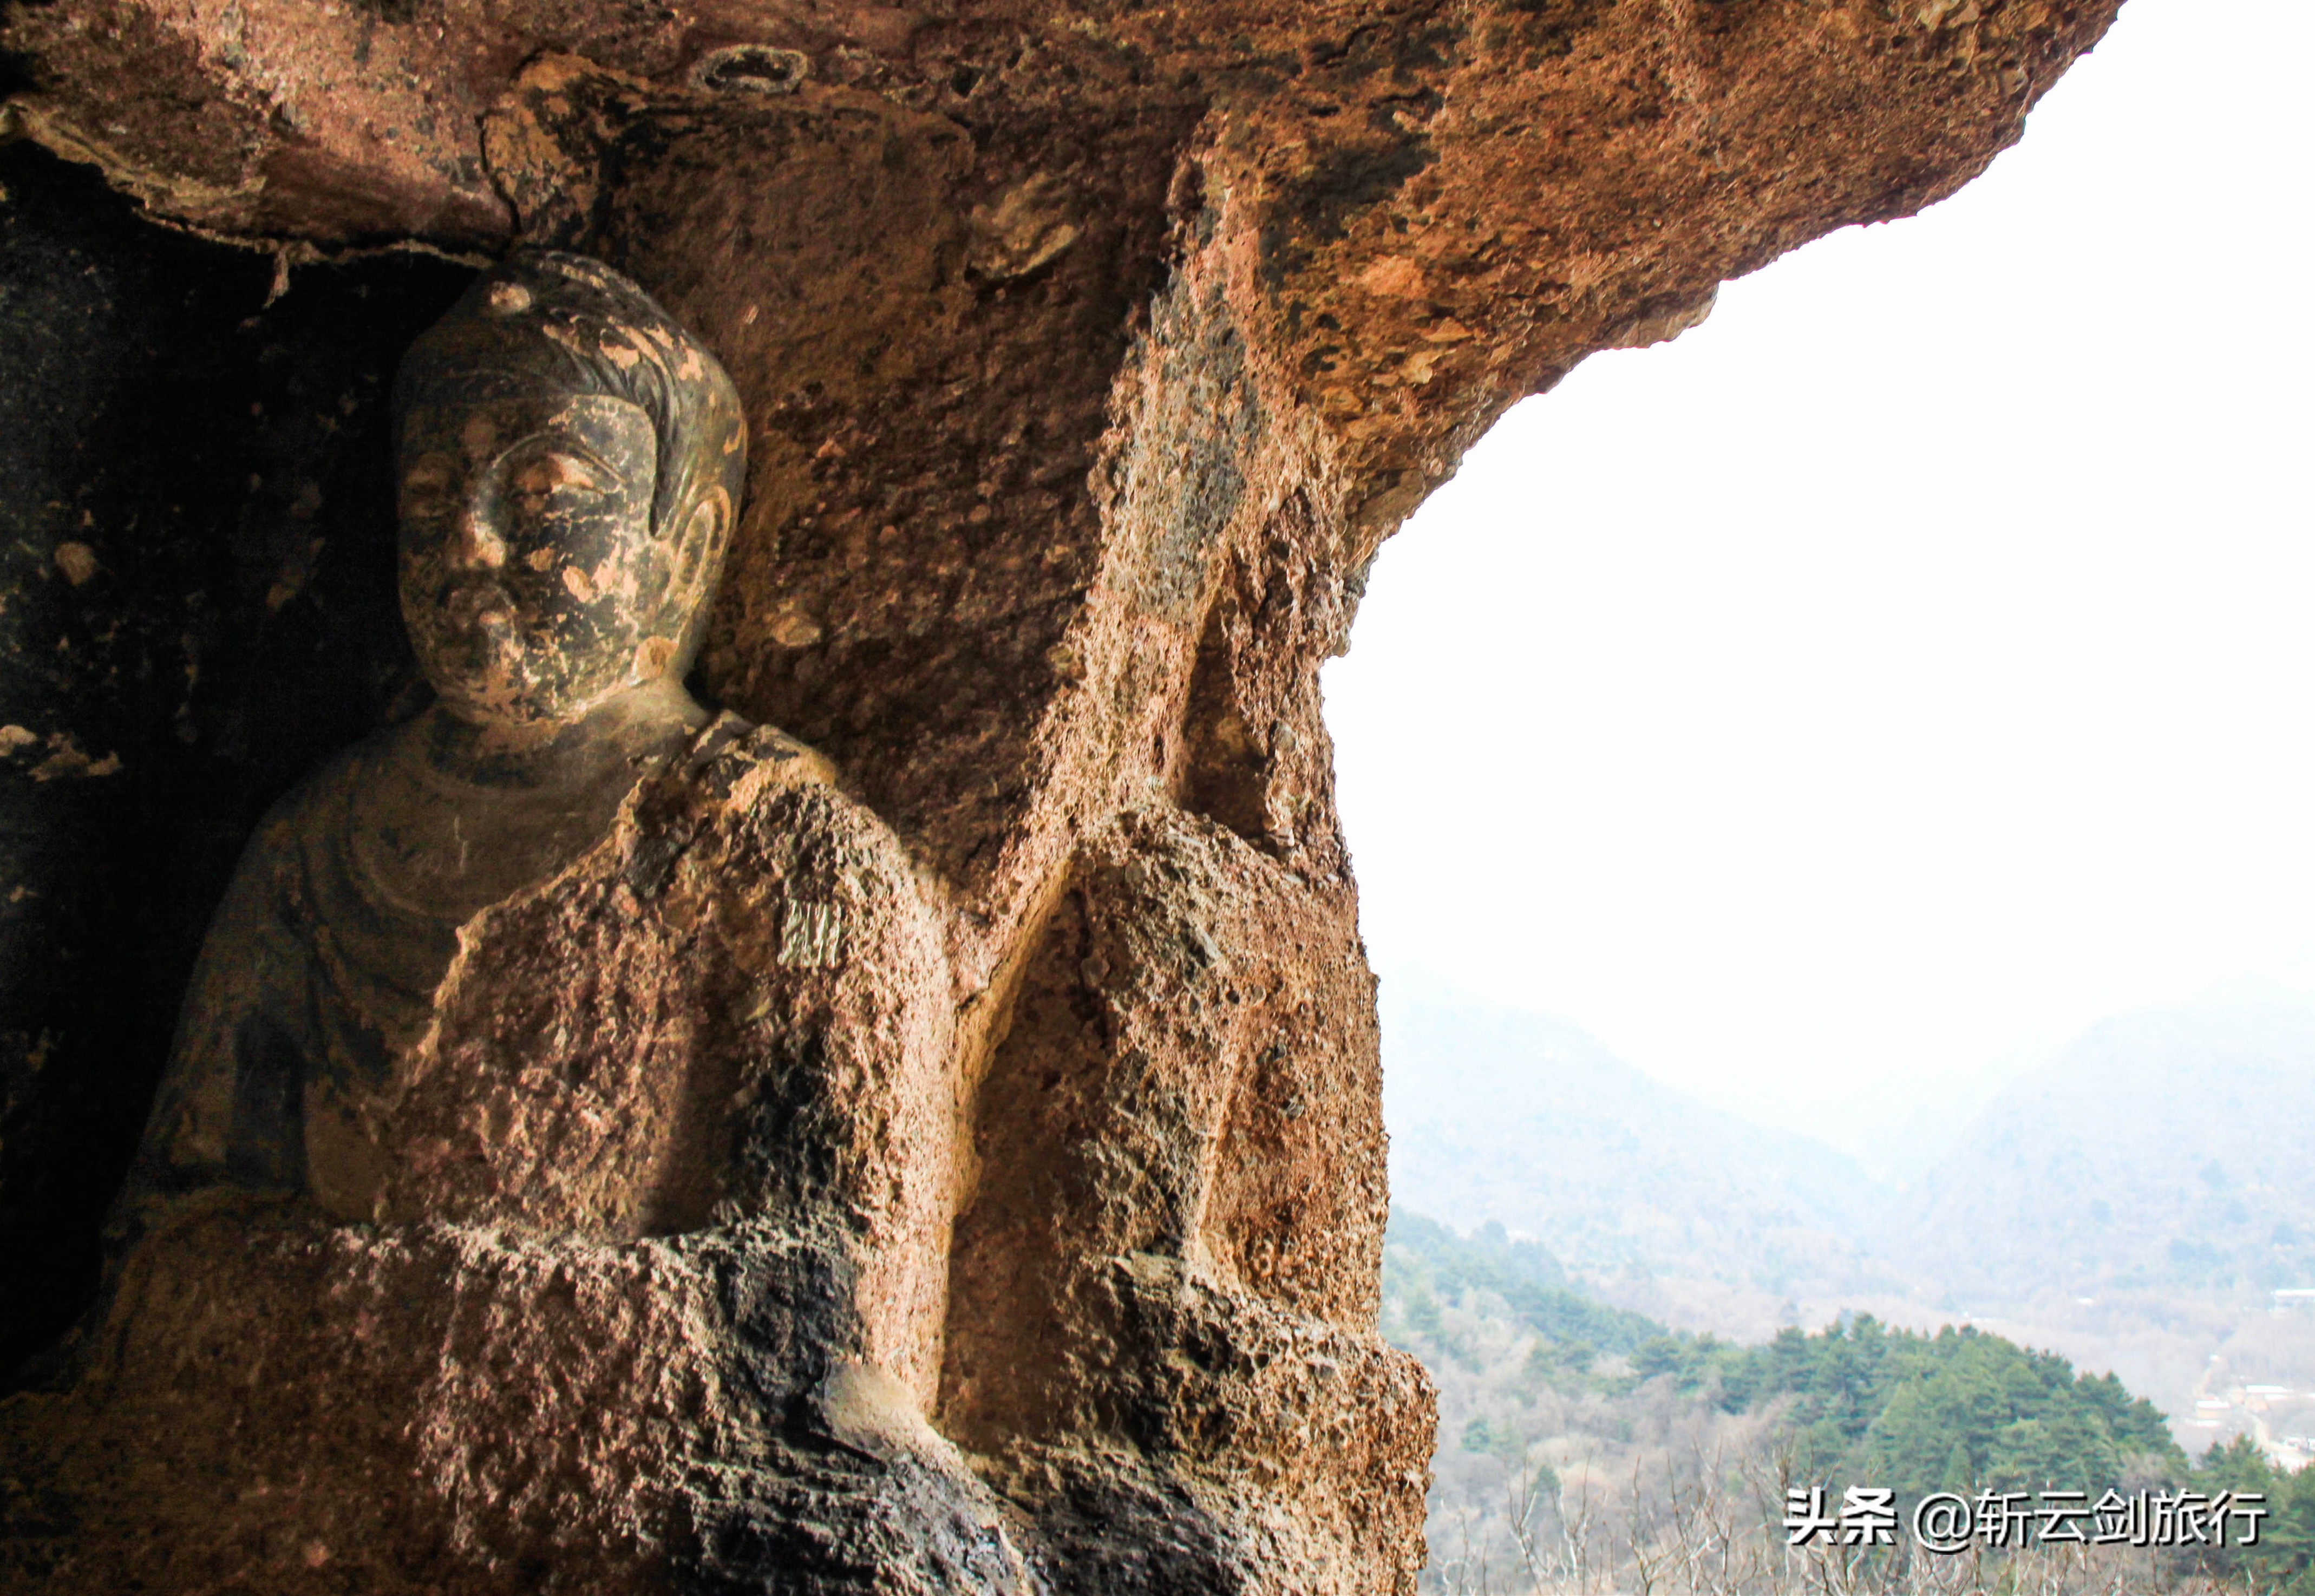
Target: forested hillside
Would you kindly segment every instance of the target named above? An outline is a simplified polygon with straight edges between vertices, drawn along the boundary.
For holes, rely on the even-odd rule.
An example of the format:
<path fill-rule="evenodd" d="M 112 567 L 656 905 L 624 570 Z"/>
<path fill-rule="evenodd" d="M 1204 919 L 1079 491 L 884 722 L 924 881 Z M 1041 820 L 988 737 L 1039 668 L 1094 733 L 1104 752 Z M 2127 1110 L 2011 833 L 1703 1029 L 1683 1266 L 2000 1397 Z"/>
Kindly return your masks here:
<path fill-rule="evenodd" d="M 2094 1494 L 2130 1479 L 2169 1477 L 2186 1467 L 2162 1414 L 2149 1402 L 2131 1396 L 2115 1377 L 2079 1375 L 2066 1360 L 1968 1328 L 1944 1327 L 1932 1336 L 1888 1328 L 1867 1316 L 1811 1334 L 1790 1327 L 1765 1344 L 1740 1348 L 1669 1334 L 1643 1345 L 1633 1359 L 1633 1379 L 1668 1378 L 1678 1391 L 1699 1394 L 1732 1413 L 1778 1403 L 1790 1438 L 1796 1473 L 1814 1481 L 1890 1485 L 1905 1503 L 1933 1491 L 2080 1489 Z"/>
<path fill-rule="evenodd" d="M 2315 1593 L 2315 1473 L 2279 1475 L 2246 1442 L 2195 1463 L 2174 1443 L 2162 1414 L 2111 1376 L 2080 1372 L 2065 1359 L 1968 1328 L 1915 1334 L 1863 1317 L 1810 1334 L 1795 1327 L 1750 1347 L 1681 1333 L 1586 1297 L 1548 1248 L 1491 1226 L 1467 1237 L 1402 1209 L 1393 1212 L 1385 1254 L 1385 1334 L 1424 1361 L 1441 1388 L 1441 1428 L 1429 1524 L 1432 1557 L 1424 1589 L 1454 1592 L 1575 1589 L 1700 1536 L 1749 1547 L 1749 1573 L 1729 1590 L 1782 1591 L 1797 1577 L 1775 1528 L 1787 1485 L 1888 1485 L 1907 1507 L 1926 1492 L 2200 1488 L 2261 1491 L 2273 1505 L 2264 1546 L 2256 1552 L 2138 1557 L 2127 1589 L 2164 1587 L 2201 1577 Z M 2123 1565 L 2112 1558 L 2085 1568 L 2110 1580 Z"/>

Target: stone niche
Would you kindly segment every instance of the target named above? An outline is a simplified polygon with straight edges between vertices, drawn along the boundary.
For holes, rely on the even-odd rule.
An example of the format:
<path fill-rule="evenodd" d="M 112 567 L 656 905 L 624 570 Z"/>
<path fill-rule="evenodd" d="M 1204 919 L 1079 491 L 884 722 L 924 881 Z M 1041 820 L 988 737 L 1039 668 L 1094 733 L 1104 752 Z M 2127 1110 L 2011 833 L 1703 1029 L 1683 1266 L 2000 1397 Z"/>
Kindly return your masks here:
<path fill-rule="evenodd" d="M 1911 213 L 1981 172 L 2119 0 L 1514 0 L 1280 5 L 558 0 L 50 0 L 8 9 L 0 278 L 5 590 L 0 593 L 0 1353 L 17 1372 L 0 1414 L 0 1583 L 36 1591 L 1410 1592 L 1418 1563 L 1432 1411 L 1422 1373 L 1375 1334 L 1384 1175 L 1375 1021 L 1317 695 L 1376 549 L 1497 414 L 1597 350 L 1671 338 L 1707 313 L 1716 284 L 1835 226 Z M 888 1379 L 828 1318 L 825 1272 L 794 1238 L 701 1217 L 617 1237 L 414 1207 L 343 1223 L 297 1203 L 217 1205 L 101 1281 L 103 1219 L 137 1142 L 201 931 L 259 815 L 323 756 L 425 704 L 396 610 L 386 389 L 402 353 L 491 260 L 521 244 L 582 251 L 631 275 L 718 355 L 745 405 L 748 486 L 693 690 L 816 751 L 843 802 L 875 821 L 928 931 L 904 953 L 932 1020 L 911 1033 L 910 1134 L 944 1173 L 927 1329 Z M 464 971 L 462 1014 L 528 1013 L 634 953 L 601 920 L 531 924 Z M 668 957 L 657 1006 L 685 1024 L 748 1020 L 789 1070 L 835 1069 L 808 1034 Z M 741 852 L 681 879 L 689 922 L 747 923 L 765 889 Z M 638 805 L 621 821 L 627 860 L 672 856 L 680 806 Z M 898 943 L 863 948 L 847 979 L 900 983 Z"/>

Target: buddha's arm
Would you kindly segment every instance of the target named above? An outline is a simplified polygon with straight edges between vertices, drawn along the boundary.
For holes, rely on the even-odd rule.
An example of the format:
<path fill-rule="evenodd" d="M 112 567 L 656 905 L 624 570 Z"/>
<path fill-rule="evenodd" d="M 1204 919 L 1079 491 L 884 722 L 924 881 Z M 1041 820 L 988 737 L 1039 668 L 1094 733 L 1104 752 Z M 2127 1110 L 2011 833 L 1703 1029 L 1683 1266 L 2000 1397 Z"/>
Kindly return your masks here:
<path fill-rule="evenodd" d="M 268 817 L 248 846 L 204 942 L 181 1013 L 172 1052 L 131 1176 L 129 1200 L 140 1207 L 205 1187 L 227 1186 L 264 1193 L 293 1194 L 305 1187 L 302 1092 L 312 1045 L 311 951 L 301 881 L 298 801 L 294 796 Z"/>

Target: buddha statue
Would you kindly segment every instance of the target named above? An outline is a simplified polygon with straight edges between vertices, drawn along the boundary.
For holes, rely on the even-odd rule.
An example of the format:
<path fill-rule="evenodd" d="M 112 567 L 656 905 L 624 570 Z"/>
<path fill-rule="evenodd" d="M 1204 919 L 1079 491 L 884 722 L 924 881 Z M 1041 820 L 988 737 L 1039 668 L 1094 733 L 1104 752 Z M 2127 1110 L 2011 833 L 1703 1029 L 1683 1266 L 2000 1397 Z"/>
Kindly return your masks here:
<path fill-rule="evenodd" d="M 840 1302 L 833 1337 L 923 1405 L 935 1381 L 953 1192 L 952 1008 L 937 920 L 902 848 L 809 749 L 696 702 L 684 688 L 743 489 L 746 432 L 736 390 L 711 354 L 632 282 L 585 256 L 531 252 L 489 273 L 411 350 L 396 381 L 401 602 L 419 664 L 436 694 L 430 708 L 329 760 L 278 804 L 248 846 L 201 952 L 163 1086 L 115 1224 L 117 1253 L 145 1244 L 182 1213 L 239 1202 L 307 1207 L 335 1224 L 388 1225 L 437 1219 L 610 1243 L 752 1227 L 821 1255 Z"/>

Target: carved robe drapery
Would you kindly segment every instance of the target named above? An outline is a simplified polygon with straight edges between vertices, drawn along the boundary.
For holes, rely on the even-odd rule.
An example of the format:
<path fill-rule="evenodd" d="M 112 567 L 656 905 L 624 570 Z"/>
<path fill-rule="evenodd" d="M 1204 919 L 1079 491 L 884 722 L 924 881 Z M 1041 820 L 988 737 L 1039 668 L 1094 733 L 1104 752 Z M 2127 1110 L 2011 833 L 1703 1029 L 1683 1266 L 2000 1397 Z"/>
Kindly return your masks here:
<path fill-rule="evenodd" d="M 856 1271 L 863 1352 L 927 1395 L 934 1375 L 952 1182 L 951 1006 L 936 920 L 891 832 L 832 784 L 823 761 L 786 738 L 724 715 L 632 792 L 600 842 L 568 867 L 459 923 L 396 901 L 365 866 L 347 815 L 378 747 L 356 749 L 288 798 L 255 838 L 203 963 L 132 1200 L 145 1225 L 182 1196 L 216 1184 L 310 1200 L 341 1221 L 405 1222 L 431 1219 L 617 1240 L 755 1221 L 828 1249 L 835 1267 Z"/>

